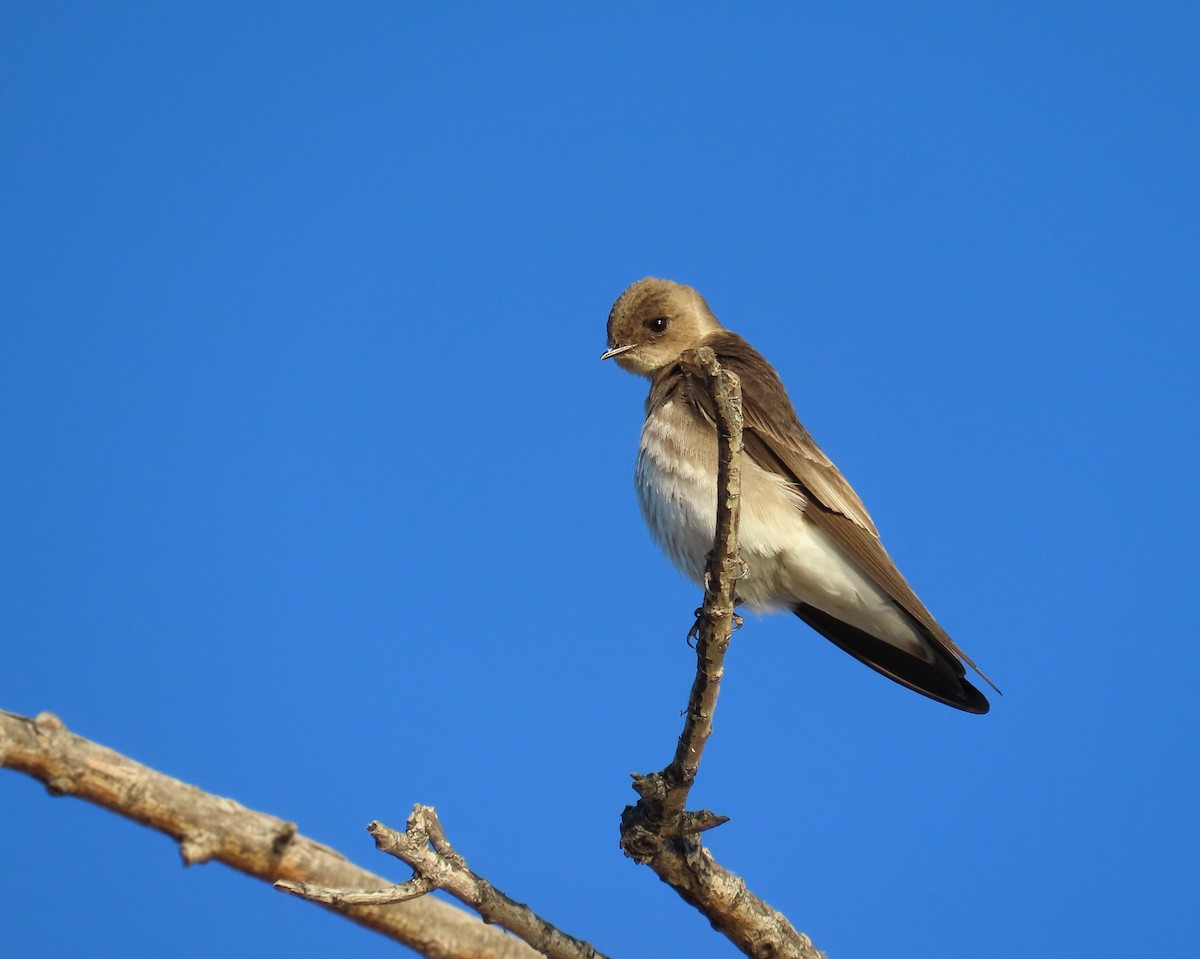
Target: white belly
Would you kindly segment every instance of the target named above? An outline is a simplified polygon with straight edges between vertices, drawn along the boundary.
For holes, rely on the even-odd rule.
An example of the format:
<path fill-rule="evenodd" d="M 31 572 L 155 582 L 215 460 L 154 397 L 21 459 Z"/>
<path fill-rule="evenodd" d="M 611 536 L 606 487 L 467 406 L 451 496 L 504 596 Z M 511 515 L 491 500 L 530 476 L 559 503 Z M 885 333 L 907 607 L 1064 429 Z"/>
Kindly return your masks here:
<path fill-rule="evenodd" d="M 746 606 L 756 611 L 779 610 L 804 602 L 873 634 L 908 648 L 924 648 L 917 631 L 884 591 L 864 575 L 824 533 L 803 515 L 807 500 L 799 490 L 779 475 L 765 471 L 746 456 L 742 460 L 742 504 L 738 543 L 748 572 L 738 585 L 738 595 Z M 690 412 L 669 402 L 653 412 L 644 423 L 635 474 L 638 501 L 651 535 L 678 568 L 695 583 L 702 586 L 705 564 L 715 536 L 716 492 L 716 432 L 694 419 Z"/>

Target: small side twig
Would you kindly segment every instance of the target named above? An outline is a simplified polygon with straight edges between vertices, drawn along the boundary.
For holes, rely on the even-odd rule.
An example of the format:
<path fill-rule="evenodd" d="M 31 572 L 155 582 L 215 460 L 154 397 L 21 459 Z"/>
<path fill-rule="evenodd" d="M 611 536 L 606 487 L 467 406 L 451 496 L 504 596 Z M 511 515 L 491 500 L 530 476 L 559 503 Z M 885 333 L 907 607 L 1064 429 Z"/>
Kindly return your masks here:
<path fill-rule="evenodd" d="M 634 776 L 634 788 L 641 798 L 622 815 L 621 847 L 630 858 L 647 865 L 748 956 L 775 959 L 826 959 L 805 935 L 795 930 L 785 917 L 749 891 L 742 879 L 718 864 L 699 839 L 699 834 L 728 820 L 707 810 L 688 812 L 685 805 L 709 737 L 724 668 L 724 658 L 734 628 L 737 578 L 744 572 L 738 554 L 738 527 L 740 516 L 742 433 L 741 383 L 735 374 L 721 367 L 711 349 L 703 347 L 682 359 L 705 377 L 713 403 L 718 439 L 717 512 L 714 545 L 707 564 L 704 603 L 698 615 L 697 666 L 683 726 L 671 764 L 658 773 Z"/>
<path fill-rule="evenodd" d="M 484 921 L 500 926 L 519 937 L 539 953 L 552 959 L 606 959 L 603 955 L 587 942 L 573 938 L 539 917 L 527 906 L 511 899 L 468 868 L 464 859 L 451 845 L 433 807 L 416 804 L 403 832 L 394 830 L 377 821 L 370 824 L 368 830 L 375 840 L 377 848 L 402 860 L 414 870 L 413 878 L 407 882 L 369 892 L 321 887 L 300 883 L 282 881 L 275 884 L 279 888 L 305 898 L 323 903 L 379 905 L 410 900 L 435 889 L 444 890 L 477 912 Z"/>

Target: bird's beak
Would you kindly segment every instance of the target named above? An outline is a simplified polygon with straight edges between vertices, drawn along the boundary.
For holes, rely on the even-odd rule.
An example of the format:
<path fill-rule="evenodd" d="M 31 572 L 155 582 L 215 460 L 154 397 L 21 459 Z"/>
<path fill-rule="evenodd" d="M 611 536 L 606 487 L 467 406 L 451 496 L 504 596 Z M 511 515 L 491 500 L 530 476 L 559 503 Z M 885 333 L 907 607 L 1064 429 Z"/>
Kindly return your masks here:
<path fill-rule="evenodd" d="M 628 344 L 626 345 L 617 347 L 613 347 L 607 350 L 600 356 L 600 360 L 603 361 L 635 348 L 636 344 Z"/>

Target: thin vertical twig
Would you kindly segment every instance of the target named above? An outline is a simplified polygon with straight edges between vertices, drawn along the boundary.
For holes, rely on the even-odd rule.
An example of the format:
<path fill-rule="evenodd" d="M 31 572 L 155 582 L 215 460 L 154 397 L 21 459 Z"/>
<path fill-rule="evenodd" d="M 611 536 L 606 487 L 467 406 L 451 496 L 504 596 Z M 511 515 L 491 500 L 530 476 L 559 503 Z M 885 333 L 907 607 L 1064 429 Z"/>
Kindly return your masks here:
<path fill-rule="evenodd" d="M 735 626 L 736 582 L 743 571 L 738 551 L 741 487 L 742 428 L 741 387 L 737 375 L 721 367 L 712 350 L 704 346 L 682 360 L 704 378 L 712 399 L 718 446 L 716 534 L 707 565 L 704 603 L 697 617 L 697 667 L 681 732 L 671 764 L 658 773 L 635 775 L 633 784 L 641 799 L 622 814 L 621 847 L 629 857 L 650 867 L 748 956 L 768 959 L 826 959 L 807 937 L 795 929 L 785 917 L 747 889 L 745 881 L 718 864 L 699 839 L 699 834 L 728 820 L 710 811 L 687 812 L 686 803 L 710 735 L 724 667 L 724 658 Z"/>

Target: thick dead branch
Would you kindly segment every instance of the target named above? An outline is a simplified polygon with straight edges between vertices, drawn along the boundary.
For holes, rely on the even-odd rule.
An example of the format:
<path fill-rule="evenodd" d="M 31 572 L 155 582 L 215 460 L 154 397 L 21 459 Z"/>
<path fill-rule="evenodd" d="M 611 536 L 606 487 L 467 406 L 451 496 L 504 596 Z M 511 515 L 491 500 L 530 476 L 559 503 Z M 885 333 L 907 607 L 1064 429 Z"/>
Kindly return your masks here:
<path fill-rule="evenodd" d="M 215 860 L 268 883 L 283 880 L 349 889 L 377 889 L 387 885 L 387 881 L 352 864 L 334 850 L 298 834 L 295 824 L 252 810 L 155 771 L 105 747 L 69 732 L 58 718 L 46 712 L 33 719 L 0 711 L 0 765 L 39 779 L 53 795 L 73 795 L 173 837 L 178 842 L 185 866 Z M 536 959 L 537 953 L 525 943 L 487 925 L 469 913 L 433 897 L 396 905 L 357 905 L 325 903 L 329 909 L 412 948 L 431 959 Z"/>
<path fill-rule="evenodd" d="M 717 510 L 715 543 L 707 564 L 704 602 L 697 619 L 697 670 L 690 694 L 684 725 L 672 762 L 659 773 L 634 776 L 634 788 L 642 798 L 622 815 L 621 846 L 628 856 L 649 866 L 748 956 L 764 959 L 825 959 L 808 938 L 794 929 L 785 917 L 749 891 L 743 880 L 718 864 L 699 841 L 699 833 L 728 820 L 709 811 L 687 812 L 686 802 L 710 734 L 723 671 L 723 663 L 735 623 L 736 582 L 742 570 L 737 541 L 740 507 L 742 436 L 741 384 L 736 375 L 721 368 L 711 349 L 703 347 L 682 359 L 703 370 L 716 405 L 718 442 Z"/>
<path fill-rule="evenodd" d="M 435 889 L 442 889 L 473 909 L 487 922 L 496 924 L 512 932 L 549 959 L 606 959 L 588 943 L 571 937 L 539 917 L 527 906 L 511 899 L 469 869 L 464 859 L 452 847 L 433 808 L 417 804 L 413 809 L 404 832 L 394 830 L 376 821 L 367 826 L 378 848 L 402 860 L 414 870 L 413 880 L 384 889 L 362 892 L 282 881 L 275 883 L 278 887 L 302 897 L 329 904 L 381 903 L 406 901 Z"/>

